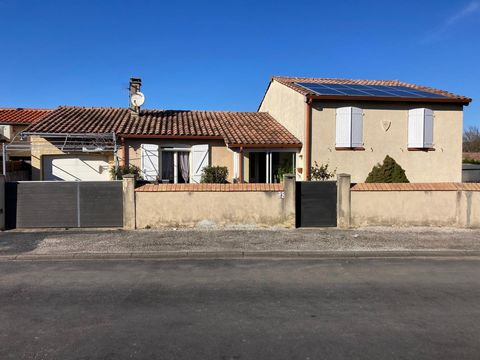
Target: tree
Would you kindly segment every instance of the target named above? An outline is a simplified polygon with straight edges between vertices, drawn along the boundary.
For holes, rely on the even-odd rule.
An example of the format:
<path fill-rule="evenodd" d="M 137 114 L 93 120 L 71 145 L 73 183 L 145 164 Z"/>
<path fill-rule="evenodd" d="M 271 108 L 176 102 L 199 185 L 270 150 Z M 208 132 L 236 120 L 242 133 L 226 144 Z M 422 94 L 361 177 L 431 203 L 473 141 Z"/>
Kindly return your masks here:
<path fill-rule="evenodd" d="M 468 129 L 464 131 L 463 138 L 463 151 L 466 152 L 480 152 L 480 131 L 478 127 L 476 126 L 472 126 L 468 128 Z"/>
<path fill-rule="evenodd" d="M 409 181 L 405 174 L 405 171 L 394 159 L 387 155 L 384 160 L 382 164 L 378 164 L 373 167 L 367 178 L 365 182 L 368 183 L 408 183 Z"/>

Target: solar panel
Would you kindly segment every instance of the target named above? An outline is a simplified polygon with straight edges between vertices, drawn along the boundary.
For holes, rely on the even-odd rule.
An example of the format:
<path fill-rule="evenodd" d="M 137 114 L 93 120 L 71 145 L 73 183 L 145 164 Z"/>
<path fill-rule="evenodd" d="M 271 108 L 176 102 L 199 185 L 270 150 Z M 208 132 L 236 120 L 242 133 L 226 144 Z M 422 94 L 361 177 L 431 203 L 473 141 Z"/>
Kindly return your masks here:
<path fill-rule="evenodd" d="M 296 84 L 320 95 L 356 96 L 387 97 L 418 98 L 447 98 L 447 96 L 441 95 L 404 86 L 368 85 L 350 84 L 333 84 L 313 83 L 297 82 Z"/>

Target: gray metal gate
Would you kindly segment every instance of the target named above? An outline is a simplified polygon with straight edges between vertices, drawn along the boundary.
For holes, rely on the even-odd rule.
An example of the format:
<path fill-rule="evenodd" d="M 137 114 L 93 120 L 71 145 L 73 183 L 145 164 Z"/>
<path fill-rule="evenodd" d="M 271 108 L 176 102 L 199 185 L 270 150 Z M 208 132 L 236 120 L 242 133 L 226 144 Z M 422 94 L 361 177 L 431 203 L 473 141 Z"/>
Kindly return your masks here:
<path fill-rule="evenodd" d="M 337 226 L 337 183 L 334 181 L 309 181 L 307 182 L 296 182 L 296 227 L 333 227 Z"/>
<path fill-rule="evenodd" d="M 75 227 L 123 227 L 123 197 L 121 181 L 64 182 L 56 181 L 35 181 L 31 182 L 6 182 L 6 222 L 7 228 Z"/>

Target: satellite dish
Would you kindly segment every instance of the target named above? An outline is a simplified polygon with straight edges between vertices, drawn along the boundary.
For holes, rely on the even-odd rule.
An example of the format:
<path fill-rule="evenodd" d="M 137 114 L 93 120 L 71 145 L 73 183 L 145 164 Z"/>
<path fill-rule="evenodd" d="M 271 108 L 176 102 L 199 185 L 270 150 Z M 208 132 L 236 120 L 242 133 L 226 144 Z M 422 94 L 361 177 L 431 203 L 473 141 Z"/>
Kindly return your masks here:
<path fill-rule="evenodd" d="M 137 92 L 133 94 L 132 93 L 130 100 L 132 104 L 133 105 L 138 107 L 144 104 L 145 98 L 144 94 L 141 92 Z"/>

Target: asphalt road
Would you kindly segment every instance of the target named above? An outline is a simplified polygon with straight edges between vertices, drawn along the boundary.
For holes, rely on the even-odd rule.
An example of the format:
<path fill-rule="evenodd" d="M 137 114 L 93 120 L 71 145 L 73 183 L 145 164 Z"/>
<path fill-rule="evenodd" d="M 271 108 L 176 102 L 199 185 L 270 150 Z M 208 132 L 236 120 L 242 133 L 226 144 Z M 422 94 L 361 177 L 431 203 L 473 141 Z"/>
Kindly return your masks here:
<path fill-rule="evenodd" d="M 480 359 L 480 259 L 414 259 L 290 260 L 106 261 L 50 262 L 44 261 L 0 262 L 0 359 L 370 359 Z"/>

